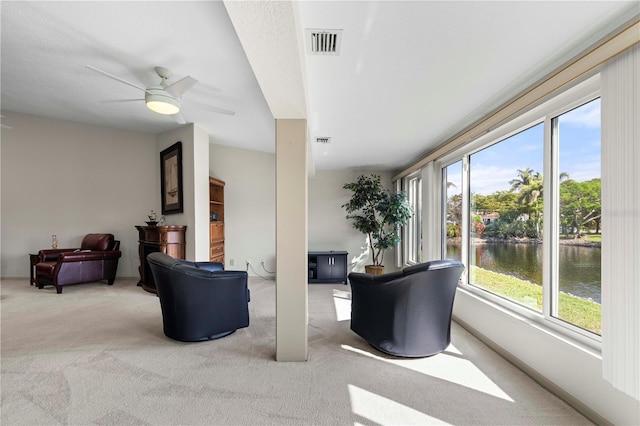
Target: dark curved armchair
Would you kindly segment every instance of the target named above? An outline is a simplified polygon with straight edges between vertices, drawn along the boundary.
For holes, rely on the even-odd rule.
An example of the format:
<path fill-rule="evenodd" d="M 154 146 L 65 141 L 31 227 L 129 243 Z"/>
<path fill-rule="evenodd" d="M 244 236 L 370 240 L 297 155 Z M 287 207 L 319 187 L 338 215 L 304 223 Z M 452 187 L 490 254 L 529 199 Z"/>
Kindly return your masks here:
<path fill-rule="evenodd" d="M 147 259 L 153 275 L 162 311 L 164 334 L 172 339 L 188 342 L 210 340 L 223 337 L 249 325 L 249 317 L 248 304 L 249 300 L 248 277 L 246 271 L 225 271 L 222 264 L 218 262 L 193 262 L 176 259 L 159 251 L 148 255 Z"/>
<path fill-rule="evenodd" d="M 405 357 L 426 357 L 442 352 L 450 343 L 450 329 L 453 304 L 458 281 L 464 269 L 464 265 L 460 262 L 452 260 L 437 260 L 404 268 L 402 271 L 381 275 L 354 273 L 348 274 L 352 292 L 351 329 L 367 341 L 370 345 L 387 354 Z"/>
<path fill-rule="evenodd" d="M 63 286 L 68 285 L 107 280 L 108 285 L 112 285 L 115 281 L 118 261 L 121 256 L 119 249 L 120 241 L 116 240 L 113 234 L 87 234 L 83 239 L 79 248 L 48 249 L 39 251 L 39 261 L 36 265 L 36 284 L 40 290 L 46 285 L 54 285 L 58 294 L 62 293 Z"/>

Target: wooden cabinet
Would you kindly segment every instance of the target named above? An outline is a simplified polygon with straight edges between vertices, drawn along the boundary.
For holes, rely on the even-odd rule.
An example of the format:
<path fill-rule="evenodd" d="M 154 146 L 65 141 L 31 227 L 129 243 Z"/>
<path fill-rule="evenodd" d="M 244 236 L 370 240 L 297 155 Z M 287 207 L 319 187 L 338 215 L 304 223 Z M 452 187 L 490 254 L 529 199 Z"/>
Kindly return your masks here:
<path fill-rule="evenodd" d="M 348 253 L 345 251 L 310 251 L 308 254 L 308 268 L 309 272 L 308 283 L 342 283 L 347 284 L 347 259 Z"/>
<path fill-rule="evenodd" d="M 210 260 L 213 261 L 224 263 L 224 224 L 219 222 L 210 222 Z"/>
<path fill-rule="evenodd" d="M 224 182 L 210 176 L 209 181 L 210 227 L 210 260 L 218 262 L 225 263 L 225 256 L 224 258 L 225 246 L 224 219 Z"/>
<path fill-rule="evenodd" d="M 178 259 L 185 259 L 185 242 L 186 226 L 174 225 L 168 226 L 135 226 L 139 233 L 139 252 L 140 264 L 139 268 L 140 280 L 137 284 L 145 290 L 153 293 L 157 293 L 152 274 L 146 258 L 151 252 L 162 252 Z"/>

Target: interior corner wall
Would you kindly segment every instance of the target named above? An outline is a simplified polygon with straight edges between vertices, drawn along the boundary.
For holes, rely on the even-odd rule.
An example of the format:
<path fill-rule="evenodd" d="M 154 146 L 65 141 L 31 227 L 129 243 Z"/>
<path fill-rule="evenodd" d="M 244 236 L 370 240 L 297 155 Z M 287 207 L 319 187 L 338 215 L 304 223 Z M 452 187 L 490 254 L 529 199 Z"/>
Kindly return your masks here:
<path fill-rule="evenodd" d="M 390 190 L 394 187 L 391 182 L 392 172 L 378 172 L 331 170 L 317 170 L 314 176 L 309 178 L 308 183 L 308 250 L 316 251 L 340 250 L 348 252 L 348 272 L 364 272 L 364 266 L 371 263 L 371 259 L 366 241 L 366 236 L 353 228 L 351 221 L 345 218 L 346 212 L 342 205 L 348 202 L 351 196 L 351 192 L 343 189 L 343 185 L 354 181 L 361 175 L 377 174 L 381 176 L 381 180 L 384 187 Z M 388 273 L 397 269 L 395 265 L 395 248 L 386 252 L 384 256 L 384 265 Z"/>
<path fill-rule="evenodd" d="M 248 270 L 249 275 L 258 275 L 272 277 L 276 267 L 275 192 L 275 154 L 217 145 L 211 141 L 209 151 L 209 175 L 225 182 L 225 268 L 233 270 L 246 270 L 246 260 L 251 264 Z M 264 267 L 259 263 L 264 260 Z"/>
<path fill-rule="evenodd" d="M 117 277 L 138 277 L 138 234 L 134 225 L 143 225 L 149 211 L 159 205 L 159 162 L 154 135 L 114 129 L 3 111 L 7 121 L 11 122 L 12 129 L 1 129 L 1 229 L 0 276 L 5 277 L 29 277 L 29 264 L 27 255 L 51 247 L 51 234 L 57 234 L 59 248 L 78 247 L 86 233 L 98 232 L 113 233 L 120 242 L 122 255 L 118 265 Z"/>

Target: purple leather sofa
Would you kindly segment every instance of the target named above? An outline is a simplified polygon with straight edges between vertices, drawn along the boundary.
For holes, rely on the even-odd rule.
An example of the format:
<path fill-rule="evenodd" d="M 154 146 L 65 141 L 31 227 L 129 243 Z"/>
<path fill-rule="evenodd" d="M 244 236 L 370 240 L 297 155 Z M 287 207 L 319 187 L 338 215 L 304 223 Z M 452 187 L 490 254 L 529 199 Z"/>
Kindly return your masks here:
<path fill-rule="evenodd" d="M 63 286 L 106 280 L 109 286 L 115 282 L 118 260 L 121 256 L 119 249 L 120 241 L 114 239 L 113 234 L 87 234 L 83 239 L 80 248 L 49 249 L 39 251 L 40 261 L 36 265 L 36 284 L 40 290 L 46 285 L 54 285 L 58 294 L 62 293 Z"/>

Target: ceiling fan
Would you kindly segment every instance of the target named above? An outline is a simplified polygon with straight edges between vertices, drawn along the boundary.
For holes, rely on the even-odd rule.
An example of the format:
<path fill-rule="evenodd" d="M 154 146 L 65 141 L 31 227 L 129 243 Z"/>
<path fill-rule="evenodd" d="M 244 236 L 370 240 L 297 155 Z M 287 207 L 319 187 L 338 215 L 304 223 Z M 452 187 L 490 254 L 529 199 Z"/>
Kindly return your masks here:
<path fill-rule="evenodd" d="M 86 65 L 87 68 L 104 75 L 110 78 L 138 89 L 145 92 L 145 98 L 136 100 L 144 100 L 148 108 L 155 112 L 166 115 L 172 115 L 178 124 L 185 124 L 186 122 L 180 111 L 182 104 L 182 95 L 199 81 L 189 75 L 169 85 L 168 81 L 172 75 L 171 71 L 166 68 L 160 67 L 155 67 L 155 71 L 161 79 L 160 84 L 144 88 L 139 86 L 126 80 L 90 65 Z M 233 111 L 211 106 L 205 106 L 211 111 L 227 115 L 236 115 Z"/>

